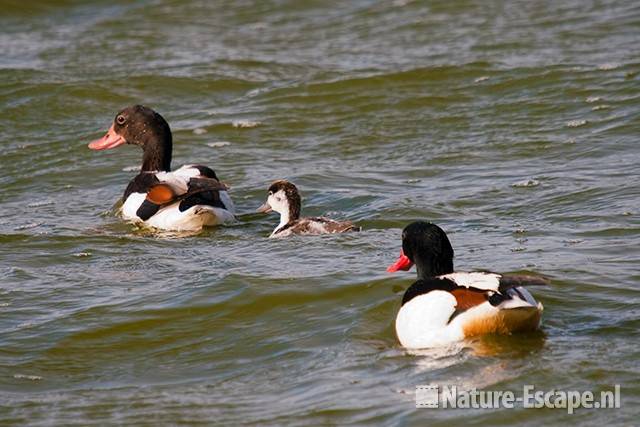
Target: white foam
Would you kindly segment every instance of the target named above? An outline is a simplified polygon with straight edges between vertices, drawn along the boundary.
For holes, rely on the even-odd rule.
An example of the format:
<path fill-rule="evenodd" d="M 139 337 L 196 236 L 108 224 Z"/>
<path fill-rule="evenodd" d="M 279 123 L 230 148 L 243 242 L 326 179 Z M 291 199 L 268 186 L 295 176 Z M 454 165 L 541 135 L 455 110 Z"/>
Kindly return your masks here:
<path fill-rule="evenodd" d="M 258 121 L 244 120 L 235 120 L 232 122 L 232 126 L 236 128 L 253 128 L 258 126 L 262 123 Z"/>
<path fill-rule="evenodd" d="M 537 180 L 532 178 L 530 179 L 524 180 L 513 183 L 511 186 L 517 188 L 535 187 L 539 185 L 541 183 Z"/>
<path fill-rule="evenodd" d="M 605 63 L 603 64 L 598 65 L 598 70 L 606 71 L 608 70 L 612 70 L 620 67 L 622 65 L 618 63 Z"/>
<path fill-rule="evenodd" d="M 50 200 L 45 200 L 43 201 L 39 201 L 28 204 L 27 207 L 41 207 L 43 206 L 52 205 L 54 202 Z"/>
<path fill-rule="evenodd" d="M 28 229 L 35 228 L 42 225 L 44 223 L 42 222 L 33 222 L 35 223 L 30 223 L 15 227 L 15 230 L 23 230 Z"/>
<path fill-rule="evenodd" d="M 585 240 L 581 239 L 566 239 L 568 240 L 563 240 L 563 243 L 570 245 L 582 243 Z"/>
<path fill-rule="evenodd" d="M 219 141 L 215 142 L 207 143 L 206 145 L 212 148 L 218 148 L 227 146 L 231 145 L 231 143 L 227 141 Z"/>
<path fill-rule="evenodd" d="M 16 379 L 25 379 L 35 381 L 42 380 L 42 376 L 32 375 L 19 374 L 15 374 L 12 376 Z"/>
<path fill-rule="evenodd" d="M 566 123 L 566 126 L 572 128 L 574 128 L 582 126 L 587 124 L 588 123 L 587 120 L 581 119 L 575 119 L 577 120 L 572 120 Z"/>
<path fill-rule="evenodd" d="M 267 89 L 263 88 L 257 88 L 249 91 L 246 94 L 247 97 L 254 97 L 261 94 L 262 93 L 267 91 Z"/>

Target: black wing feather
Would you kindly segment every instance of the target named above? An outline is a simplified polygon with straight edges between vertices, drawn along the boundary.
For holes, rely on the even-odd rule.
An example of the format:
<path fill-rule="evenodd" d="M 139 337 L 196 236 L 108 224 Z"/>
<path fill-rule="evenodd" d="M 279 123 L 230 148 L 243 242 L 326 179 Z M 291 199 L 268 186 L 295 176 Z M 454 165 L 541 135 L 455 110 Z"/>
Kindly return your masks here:
<path fill-rule="evenodd" d="M 219 181 L 217 176 L 214 170 L 206 166 L 200 165 L 193 165 L 190 167 L 197 169 L 200 173 L 201 176 L 207 178 L 211 178 Z"/>
<path fill-rule="evenodd" d="M 161 206 L 152 202 L 148 200 L 144 200 L 136 212 L 136 214 L 141 220 L 145 221 L 147 220 L 157 213 Z"/>
<path fill-rule="evenodd" d="M 196 205 L 205 205 L 225 209 L 227 209 L 220 197 L 220 191 L 226 191 L 227 187 L 214 178 L 190 178 L 188 185 L 188 190 L 186 194 L 181 196 L 182 200 L 179 206 L 179 210 L 183 212 Z"/>

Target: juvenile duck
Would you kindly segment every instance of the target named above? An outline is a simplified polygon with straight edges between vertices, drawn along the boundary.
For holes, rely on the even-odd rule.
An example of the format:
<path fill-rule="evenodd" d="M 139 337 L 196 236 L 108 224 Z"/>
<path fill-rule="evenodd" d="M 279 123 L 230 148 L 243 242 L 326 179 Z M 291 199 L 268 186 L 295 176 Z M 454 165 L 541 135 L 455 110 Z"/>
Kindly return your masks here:
<path fill-rule="evenodd" d="M 386 271 L 408 270 L 416 264 L 418 280 L 409 287 L 404 294 L 401 307 L 397 315 L 395 325 L 397 336 L 402 346 L 412 349 L 426 348 L 446 344 L 469 337 L 491 333 L 504 334 L 538 329 L 543 308 L 524 287 L 528 285 L 546 285 L 546 280 L 534 276 L 516 275 L 504 275 L 486 272 L 454 272 L 453 263 L 454 252 L 444 231 L 435 224 L 419 221 L 408 225 L 403 231 L 401 257 Z"/>
<path fill-rule="evenodd" d="M 143 223 L 159 229 L 178 231 L 198 231 L 204 226 L 216 225 L 235 221 L 233 204 L 227 192 L 228 187 L 219 181 L 215 172 L 207 166 L 193 164 L 184 166 L 171 173 L 172 134 L 168 124 L 161 115 L 149 108 L 141 105 L 136 105 L 125 108 L 118 113 L 106 134 L 88 145 L 91 150 L 105 150 L 117 147 L 126 143 L 140 146 L 144 152 L 140 173 L 131 180 L 124 193 L 121 213 L 124 219 Z"/>
<path fill-rule="evenodd" d="M 355 231 L 360 231 L 360 228 L 349 221 L 337 221 L 323 217 L 300 217 L 301 207 L 301 199 L 297 187 L 293 184 L 285 180 L 277 180 L 269 187 L 267 200 L 257 211 L 263 213 L 269 213 L 273 211 L 280 213 L 280 222 L 269 237 L 283 237 L 295 234 L 320 234 L 341 233 Z"/>

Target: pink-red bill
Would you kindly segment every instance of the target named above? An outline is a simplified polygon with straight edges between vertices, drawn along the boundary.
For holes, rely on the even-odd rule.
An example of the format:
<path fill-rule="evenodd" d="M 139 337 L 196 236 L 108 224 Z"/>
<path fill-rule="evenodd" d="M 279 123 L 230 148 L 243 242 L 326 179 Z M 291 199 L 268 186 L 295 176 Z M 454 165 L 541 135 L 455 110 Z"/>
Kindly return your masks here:
<path fill-rule="evenodd" d="M 387 268 L 387 272 L 395 272 L 400 270 L 407 271 L 413 266 L 413 262 L 406 256 L 401 249 L 400 255 L 396 262 L 391 265 Z"/>
<path fill-rule="evenodd" d="M 116 133 L 113 124 L 102 138 L 95 140 L 88 144 L 88 147 L 93 150 L 104 150 L 114 148 L 125 143 L 126 142 L 124 138 Z"/>

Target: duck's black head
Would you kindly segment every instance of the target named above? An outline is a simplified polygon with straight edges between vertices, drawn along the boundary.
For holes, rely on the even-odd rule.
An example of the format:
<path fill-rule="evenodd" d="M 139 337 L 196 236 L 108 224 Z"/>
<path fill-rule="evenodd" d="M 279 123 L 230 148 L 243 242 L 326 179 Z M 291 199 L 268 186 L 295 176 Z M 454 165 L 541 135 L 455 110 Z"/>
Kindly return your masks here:
<path fill-rule="evenodd" d="M 279 180 L 272 183 L 268 190 L 267 201 L 257 210 L 260 212 L 267 213 L 273 211 L 275 211 L 286 217 L 290 221 L 296 220 L 300 217 L 301 207 L 301 198 L 296 186 L 290 182 L 285 180 Z"/>
<path fill-rule="evenodd" d="M 125 143 L 137 145 L 143 149 L 144 153 L 143 158 L 142 171 L 169 171 L 170 167 L 172 151 L 172 135 L 169 125 L 162 116 L 150 108 L 140 105 L 134 105 L 124 109 L 117 114 L 111 126 L 105 136 L 90 143 L 89 148 L 96 150 L 102 150 L 114 148 Z"/>
<path fill-rule="evenodd" d="M 446 233 L 437 225 L 423 221 L 418 221 L 409 225 L 403 230 L 402 239 L 402 250 L 399 259 L 392 265 L 388 267 L 387 271 L 392 272 L 400 270 L 409 270 L 414 263 L 417 269 L 419 278 L 425 278 L 452 273 L 454 252 Z"/>

